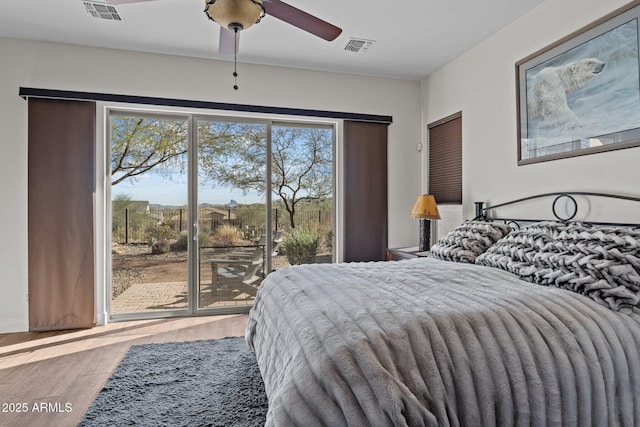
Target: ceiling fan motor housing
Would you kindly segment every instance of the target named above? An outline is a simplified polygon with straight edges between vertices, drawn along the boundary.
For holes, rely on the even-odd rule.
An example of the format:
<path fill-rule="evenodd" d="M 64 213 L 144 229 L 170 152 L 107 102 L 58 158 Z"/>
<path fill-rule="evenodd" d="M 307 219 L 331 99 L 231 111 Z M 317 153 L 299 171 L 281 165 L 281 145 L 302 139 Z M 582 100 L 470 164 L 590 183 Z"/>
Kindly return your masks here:
<path fill-rule="evenodd" d="M 259 22 L 265 15 L 265 10 L 261 0 L 205 0 L 206 6 L 204 11 L 208 18 L 216 22 L 221 26 L 236 32 L 240 30 L 249 28 L 254 24 Z"/>

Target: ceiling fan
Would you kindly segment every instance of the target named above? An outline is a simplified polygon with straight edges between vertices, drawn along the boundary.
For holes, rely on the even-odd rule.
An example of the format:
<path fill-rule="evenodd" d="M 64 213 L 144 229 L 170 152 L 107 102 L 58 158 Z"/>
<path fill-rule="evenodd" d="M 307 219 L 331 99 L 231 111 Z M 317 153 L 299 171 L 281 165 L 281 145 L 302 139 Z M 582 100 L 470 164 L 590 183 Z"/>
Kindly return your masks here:
<path fill-rule="evenodd" d="M 218 51 L 223 54 L 234 53 L 234 70 L 233 75 L 236 81 L 233 87 L 237 91 L 237 56 L 240 31 L 246 29 L 259 22 L 267 14 L 272 16 L 328 41 L 333 41 L 342 33 L 341 29 L 321 19 L 279 0 L 205 0 L 205 12 L 207 17 L 220 25 L 220 34 Z M 102 0 L 112 4 L 121 4 L 145 2 L 155 0 Z"/>
<path fill-rule="evenodd" d="M 237 53 L 238 33 L 259 22 L 267 14 L 328 41 L 336 39 L 341 33 L 342 29 L 299 9 L 279 0 L 205 0 L 205 14 L 220 25 L 219 53 Z M 112 4 L 123 4 L 144 2 L 156 0 L 104 0 Z"/>

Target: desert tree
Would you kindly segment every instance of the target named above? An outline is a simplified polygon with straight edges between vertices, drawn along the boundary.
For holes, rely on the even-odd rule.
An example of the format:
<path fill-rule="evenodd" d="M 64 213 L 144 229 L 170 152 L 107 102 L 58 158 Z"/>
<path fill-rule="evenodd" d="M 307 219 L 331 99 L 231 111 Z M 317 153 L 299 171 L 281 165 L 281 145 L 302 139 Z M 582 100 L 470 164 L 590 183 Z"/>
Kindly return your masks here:
<path fill-rule="evenodd" d="M 282 201 L 289 215 L 290 228 L 295 228 L 295 215 L 298 203 L 326 199 L 332 195 L 333 183 L 332 173 L 333 163 L 333 130 L 325 127 L 300 127 L 274 126 L 272 133 L 272 190 Z"/>
<path fill-rule="evenodd" d="M 296 228 L 295 215 L 299 202 L 327 199 L 332 193 L 333 130 L 327 126 L 272 125 L 272 152 L 271 173 L 272 191 L 281 201 L 288 214 L 290 227 Z M 252 190 L 262 194 L 266 192 L 267 137 L 264 124 L 244 122 L 199 120 L 197 128 L 198 136 L 198 172 L 201 183 L 238 188 L 246 193 Z M 111 164 L 112 186 L 129 179 L 135 179 L 151 171 L 168 175 L 176 170 L 185 171 L 188 145 L 187 120 L 141 116 L 113 115 L 111 125 Z"/>
<path fill-rule="evenodd" d="M 186 120 L 138 116 L 113 115 L 111 122 L 111 165 L 112 187 L 128 179 L 135 179 L 152 170 L 169 175 L 176 168 L 182 171 L 186 167 L 187 139 L 187 124 Z"/>
<path fill-rule="evenodd" d="M 296 223 L 295 216 L 299 202 L 322 200 L 332 195 L 333 130 L 325 126 L 272 125 L 271 173 L 272 192 L 280 199 L 288 214 L 290 227 L 295 229 Z M 263 195 L 267 191 L 266 181 L 267 145 L 264 124 L 212 122 L 199 127 L 200 170 L 202 179 L 247 191 L 253 190 Z"/>

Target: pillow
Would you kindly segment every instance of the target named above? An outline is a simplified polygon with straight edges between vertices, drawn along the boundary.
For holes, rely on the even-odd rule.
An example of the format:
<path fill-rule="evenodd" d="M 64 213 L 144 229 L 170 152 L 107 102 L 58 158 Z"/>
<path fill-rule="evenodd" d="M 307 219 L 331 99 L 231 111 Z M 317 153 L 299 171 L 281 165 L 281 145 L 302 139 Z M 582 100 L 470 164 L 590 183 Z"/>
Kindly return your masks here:
<path fill-rule="evenodd" d="M 585 226 L 575 223 L 560 234 L 552 249 L 557 254 L 549 259 L 556 269 L 549 278 L 553 285 L 586 295 L 598 302 L 615 310 L 629 311 L 633 306 L 640 307 L 640 229 L 629 227 L 601 226 Z"/>
<path fill-rule="evenodd" d="M 640 229 L 630 227 L 596 226 L 576 222 L 564 224 L 560 223 L 542 223 L 515 231 L 498 242 L 484 254 L 476 259 L 477 264 L 493 266 L 510 271 L 525 280 L 544 285 L 550 285 L 570 290 L 587 296 L 599 303 L 615 310 L 630 311 L 633 306 L 640 307 Z"/>
<path fill-rule="evenodd" d="M 495 223 L 476 221 L 469 221 L 460 225 L 448 233 L 433 246 L 431 247 L 430 252 L 431 256 L 442 260 L 460 262 L 473 263 L 478 255 L 482 254 L 491 246 L 501 238 L 506 235 L 512 230 L 510 226 L 506 224 Z"/>
<path fill-rule="evenodd" d="M 475 260 L 476 264 L 493 267 L 505 270 L 517 275 L 523 280 L 543 284 L 541 279 L 538 275 L 546 272 L 545 268 L 549 268 L 549 260 L 544 256 L 540 256 L 541 253 L 546 253 L 543 249 L 556 239 L 559 234 L 568 226 L 564 223 L 552 221 L 545 221 L 528 225 L 515 230 L 502 238 Z"/>

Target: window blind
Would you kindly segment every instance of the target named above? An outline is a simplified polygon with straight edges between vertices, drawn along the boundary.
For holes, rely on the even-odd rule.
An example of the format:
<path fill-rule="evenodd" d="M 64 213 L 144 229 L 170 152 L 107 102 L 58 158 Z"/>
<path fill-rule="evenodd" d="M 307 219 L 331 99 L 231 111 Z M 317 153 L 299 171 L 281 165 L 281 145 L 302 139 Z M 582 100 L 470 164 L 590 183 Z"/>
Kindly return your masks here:
<path fill-rule="evenodd" d="M 39 99 L 30 99 L 28 103 L 28 270 L 29 330 L 34 331 L 73 329 L 91 327 L 95 324 L 94 213 L 95 173 L 95 140 L 96 106 L 94 102 Z"/>
<path fill-rule="evenodd" d="M 462 204 L 462 116 L 460 112 L 428 125 L 429 143 L 428 179 L 429 187 L 429 194 L 433 195 L 438 203 Z"/>
<path fill-rule="evenodd" d="M 344 262 L 385 260 L 388 237 L 387 148 L 388 128 L 386 124 L 344 121 L 344 146 L 343 151 L 344 173 L 343 179 L 344 191 L 343 207 L 344 211 Z"/>

